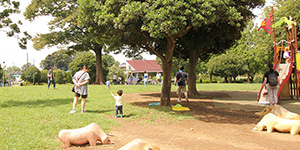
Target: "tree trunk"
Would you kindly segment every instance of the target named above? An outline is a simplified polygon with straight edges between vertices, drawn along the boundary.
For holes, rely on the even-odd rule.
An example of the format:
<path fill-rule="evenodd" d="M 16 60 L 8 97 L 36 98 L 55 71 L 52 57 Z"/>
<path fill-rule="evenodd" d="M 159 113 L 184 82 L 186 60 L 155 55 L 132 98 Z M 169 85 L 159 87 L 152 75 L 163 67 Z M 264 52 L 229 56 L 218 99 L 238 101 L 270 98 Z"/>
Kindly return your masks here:
<path fill-rule="evenodd" d="M 231 77 L 228 77 L 228 83 L 231 83 Z"/>
<path fill-rule="evenodd" d="M 250 75 L 251 74 L 247 73 L 247 79 L 249 85 L 250 83 Z"/>
<path fill-rule="evenodd" d="M 170 102 L 171 88 L 171 73 L 172 67 L 173 53 L 175 46 L 175 39 L 172 37 L 168 37 L 167 49 L 165 55 L 166 56 L 162 59 L 163 79 L 163 84 L 161 94 L 161 106 L 170 106 Z"/>
<path fill-rule="evenodd" d="M 172 61 L 162 60 L 163 78 L 163 83 L 161 95 L 161 106 L 170 106 L 170 102 L 171 86 L 171 75 L 172 65 Z"/>
<path fill-rule="evenodd" d="M 209 77 L 210 79 L 210 83 L 212 83 L 212 75 L 210 73 Z"/>
<path fill-rule="evenodd" d="M 193 97 L 197 95 L 199 95 L 199 94 L 196 87 L 196 68 L 198 56 L 198 54 L 196 50 L 191 50 L 189 53 L 189 62 L 188 79 L 188 93 L 189 97 Z"/>
<path fill-rule="evenodd" d="M 98 47 L 96 47 L 94 51 L 96 55 L 96 78 L 94 84 L 105 84 L 104 76 L 103 73 L 102 58 L 102 49 L 99 45 Z"/>
<path fill-rule="evenodd" d="M 227 77 L 224 77 L 224 83 L 228 83 L 228 81 Z"/>

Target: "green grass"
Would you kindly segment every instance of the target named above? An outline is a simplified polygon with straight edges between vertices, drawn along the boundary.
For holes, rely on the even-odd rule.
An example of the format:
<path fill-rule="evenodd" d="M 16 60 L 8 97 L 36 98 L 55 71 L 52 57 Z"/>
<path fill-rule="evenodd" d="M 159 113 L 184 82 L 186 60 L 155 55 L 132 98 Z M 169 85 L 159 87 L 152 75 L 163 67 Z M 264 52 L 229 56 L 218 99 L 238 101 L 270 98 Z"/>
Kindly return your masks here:
<path fill-rule="evenodd" d="M 57 138 L 58 132 L 62 129 L 73 129 L 82 127 L 94 122 L 100 125 L 106 133 L 113 128 L 122 124 L 120 122 L 109 118 L 114 115 L 114 101 L 109 92 L 116 93 L 117 90 L 122 89 L 125 94 L 131 93 L 154 92 L 161 92 L 161 86 L 151 85 L 144 87 L 143 85 L 129 86 L 122 85 L 112 86 L 108 91 L 105 86 L 93 85 L 89 85 L 89 97 L 87 98 L 86 109 L 87 112 L 83 114 L 80 113 L 80 100 L 75 114 L 68 114 L 72 107 L 73 95 L 71 91 L 72 85 L 58 85 L 57 90 L 47 90 L 46 86 L 7 87 L 5 88 L 0 88 L 0 93 L 1 97 L 0 104 L 0 149 L 55 149 L 59 148 L 60 142 Z M 141 124 L 146 123 L 155 123 L 156 120 L 170 120 L 171 122 L 176 120 L 195 119 L 187 113 L 177 113 L 170 111 L 170 107 L 140 107 L 132 104 L 124 103 L 124 114 L 129 117 L 123 118 L 124 121 L 133 121 Z M 224 90 L 255 91 L 259 90 L 260 84 L 198 84 L 197 87 L 200 90 Z M 172 85 L 173 92 L 177 88 Z"/>

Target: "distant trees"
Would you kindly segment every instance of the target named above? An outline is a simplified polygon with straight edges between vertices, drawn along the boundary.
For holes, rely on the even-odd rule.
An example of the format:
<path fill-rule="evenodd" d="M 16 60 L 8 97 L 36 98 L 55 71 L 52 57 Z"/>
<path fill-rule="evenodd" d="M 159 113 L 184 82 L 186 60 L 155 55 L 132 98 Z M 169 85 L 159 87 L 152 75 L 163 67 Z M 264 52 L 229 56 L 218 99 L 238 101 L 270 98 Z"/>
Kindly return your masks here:
<path fill-rule="evenodd" d="M 71 74 L 72 75 L 73 75 L 78 71 L 79 71 L 82 66 L 84 65 L 88 65 L 89 67 L 89 71 L 90 79 L 91 77 L 90 83 L 94 83 L 94 82 L 96 78 L 96 59 L 94 54 L 90 52 L 84 52 L 80 54 L 69 64 L 69 70 Z M 102 59 L 103 65 L 103 73 L 105 77 L 108 75 L 109 70 L 108 70 L 115 62 L 114 58 L 112 56 L 108 55 L 104 55 L 102 57 L 104 58 Z"/>
<path fill-rule="evenodd" d="M 122 77 L 120 78 L 125 79 L 126 74 L 125 74 L 124 70 L 123 70 L 119 67 L 119 63 L 116 62 L 113 66 L 109 67 L 109 70 L 107 78 L 112 79 L 115 73 L 117 76 L 118 77 Z"/>
<path fill-rule="evenodd" d="M 70 62 L 74 59 L 72 55 L 68 55 L 67 52 L 67 50 L 58 50 L 60 51 L 53 52 L 53 53 L 48 55 L 45 59 L 41 61 L 40 66 L 43 69 L 50 69 L 50 66 L 53 66 L 54 68 L 58 68 L 62 70 L 66 71 L 68 70 L 68 66 Z"/>
<path fill-rule="evenodd" d="M 230 53 L 226 54 L 223 54 L 213 58 L 209 60 L 208 65 L 208 73 L 212 75 L 217 76 L 224 77 L 226 82 L 227 78 L 229 83 L 230 82 L 232 77 L 235 79 L 238 75 L 242 75 L 246 73 L 245 59 L 242 56 Z"/>

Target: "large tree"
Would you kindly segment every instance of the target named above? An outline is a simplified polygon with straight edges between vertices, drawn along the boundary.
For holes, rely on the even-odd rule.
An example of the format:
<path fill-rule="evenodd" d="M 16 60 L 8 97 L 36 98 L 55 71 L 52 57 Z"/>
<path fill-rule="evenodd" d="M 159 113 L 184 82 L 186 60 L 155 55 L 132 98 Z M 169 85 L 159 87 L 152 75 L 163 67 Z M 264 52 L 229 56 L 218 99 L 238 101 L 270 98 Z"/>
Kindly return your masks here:
<path fill-rule="evenodd" d="M 136 1 L 110 0 L 103 1 L 93 0 L 79 0 L 81 9 L 83 12 L 87 12 L 85 8 L 93 12 L 94 18 L 100 26 L 106 26 L 110 31 L 119 36 L 117 40 L 126 45 L 143 48 L 153 54 L 157 55 L 162 61 L 163 75 L 164 76 L 161 97 L 161 105 L 170 105 L 171 73 L 173 54 L 178 38 L 185 36 L 191 29 L 196 30 L 206 26 L 209 31 L 213 29 L 207 27 L 211 24 L 217 24 L 221 21 L 237 27 L 241 26 L 244 19 L 243 14 L 239 11 L 243 8 L 247 8 L 251 5 L 256 5 L 256 3 L 249 2 L 249 5 L 244 6 L 240 6 L 240 2 L 217 0 L 184 1 L 174 0 L 158 0 Z M 249 13 L 251 11 L 247 11 L 244 13 Z M 237 3 L 240 7 L 236 7 Z"/>
<path fill-rule="evenodd" d="M 223 14 L 223 11 L 219 11 L 215 12 L 216 17 L 218 18 L 216 22 L 204 25 L 200 29 L 193 28 L 186 36 L 179 38 L 175 53 L 181 57 L 189 60 L 189 84 L 188 89 L 189 95 L 193 96 L 198 94 L 196 87 L 196 69 L 198 58 L 202 61 L 207 61 L 212 54 L 218 54 L 223 52 L 229 48 L 234 44 L 236 40 L 240 38 L 242 30 L 246 27 L 247 23 L 250 19 L 254 17 L 251 11 L 253 8 L 262 6 L 265 2 L 262 0 L 252 0 L 248 1 L 241 1 L 237 2 L 233 1 L 229 1 L 228 5 L 236 8 L 237 11 L 243 19 L 230 20 L 235 23 L 229 23 L 228 19 L 230 14 Z"/>
<path fill-rule="evenodd" d="M 105 83 L 104 79 L 102 61 L 102 56 L 104 43 L 98 35 L 102 32 L 98 33 L 94 32 L 94 28 L 99 29 L 93 19 L 86 20 L 86 25 L 79 25 L 78 14 L 78 5 L 77 0 L 62 1 L 60 0 L 32 0 L 31 4 L 26 8 L 26 12 L 24 14 L 26 17 L 26 19 L 33 20 L 39 16 L 51 16 L 52 19 L 49 23 L 50 33 L 36 35 L 33 40 L 34 42 L 34 48 L 38 50 L 46 47 L 59 46 L 63 45 L 67 47 L 70 52 L 75 51 L 87 51 L 91 50 L 95 52 L 96 62 L 96 76 L 94 83 L 97 84 L 103 84 Z M 105 29 L 100 30 L 105 32 Z M 97 36 L 97 39 L 93 38 Z"/>

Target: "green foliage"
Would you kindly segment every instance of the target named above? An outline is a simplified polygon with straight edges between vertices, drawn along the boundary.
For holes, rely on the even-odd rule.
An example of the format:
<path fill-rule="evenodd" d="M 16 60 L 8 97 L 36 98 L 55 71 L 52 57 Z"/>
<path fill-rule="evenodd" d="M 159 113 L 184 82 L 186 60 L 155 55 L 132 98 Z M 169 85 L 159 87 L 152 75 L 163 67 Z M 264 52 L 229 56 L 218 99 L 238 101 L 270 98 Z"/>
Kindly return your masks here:
<path fill-rule="evenodd" d="M 109 68 L 113 66 L 115 62 L 114 58 L 110 55 L 102 55 L 102 61 L 103 73 L 104 77 L 111 78 L 108 76 L 109 72 Z"/>
<path fill-rule="evenodd" d="M 245 65 L 245 61 L 243 57 L 235 54 L 222 54 L 210 60 L 209 59 L 208 68 L 208 73 L 215 76 L 226 77 L 236 77 L 239 75 L 243 75 L 246 71 Z"/>
<path fill-rule="evenodd" d="M 32 67 L 28 67 L 25 72 L 24 71 L 21 75 L 21 79 L 33 83 L 39 82 L 41 77 L 40 70 L 34 66 L 30 66 Z"/>
<path fill-rule="evenodd" d="M 258 27 L 254 26 L 254 22 L 250 22 L 247 27 L 242 33 L 242 36 L 231 49 L 228 50 L 227 53 L 234 54 L 241 56 L 242 56 L 245 61 L 244 65 L 245 65 L 247 72 L 247 74 L 252 81 L 253 81 L 255 75 L 258 73 L 264 72 L 266 69 L 266 64 L 271 63 L 274 53 L 273 54 L 272 40 L 271 36 L 270 36 L 265 32 L 261 31 L 257 31 Z"/>
<path fill-rule="evenodd" d="M 55 80 L 56 83 L 63 84 L 68 83 L 72 83 L 72 78 L 70 74 L 70 73 L 67 72 L 63 70 L 57 69 L 56 68 L 53 72 L 56 79 Z"/>
<path fill-rule="evenodd" d="M 9 0 L 1 0 L 0 3 L 0 30 L 6 32 L 7 36 L 12 37 L 16 37 L 18 41 L 19 45 L 20 48 L 24 49 L 28 48 L 26 47 L 27 43 L 27 40 L 31 39 L 31 37 L 27 32 L 23 32 L 22 35 L 21 35 L 21 31 L 19 27 L 22 23 L 20 20 L 16 22 L 14 22 L 11 18 L 10 19 L 11 15 L 19 13 L 20 11 L 19 9 L 20 3 L 19 1 Z M 19 36 L 20 34 L 21 36 Z"/>
<path fill-rule="evenodd" d="M 41 76 L 40 81 L 42 83 L 47 83 L 48 81 L 48 76 L 47 78 L 48 70 L 47 69 L 43 69 L 40 73 Z"/>
<path fill-rule="evenodd" d="M 107 78 L 112 79 L 115 73 L 117 76 L 118 77 L 122 77 L 120 78 L 125 79 L 126 74 L 125 74 L 124 70 L 119 67 L 118 63 L 115 63 L 113 66 L 109 67 L 109 72 Z"/>
<path fill-rule="evenodd" d="M 42 60 L 40 64 L 41 68 L 46 69 L 50 69 L 50 66 L 52 66 L 56 68 L 58 68 L 67 72 L 69 63 L 73 60 L 73 56 L 67 54 L 67 50 L 58 50 L 60 51 L 53 52 L 53 53 L 48 55 L 44 60 Z"/>
<path fill-rule="evenodd" d="M 3 70 L 2 65 L 0 63 L 0 76 L 2 82 Z"/>
<path fill-rule="evenodd" d="M 25 72 L 29 66 L 30 67 L 34 65 L 30 63 L 28 63 L 24 64 L 21 68 L 21 73 Z"/>
<path fill-rule="evenodd" d="M 90 78 L 90 83 L 94 83 L 96 76 L 96 59 L 93 53 L 89 52 L 84 52 L 86 53 L 82 53 L 73 60 L 69 65 L 69 70 L 72 75 L 73 76 L 76 72 L 80 70 L 83 65 L 87 65 L 89 67 L 89 71 L 88 72 L 91 79 Z"/>

